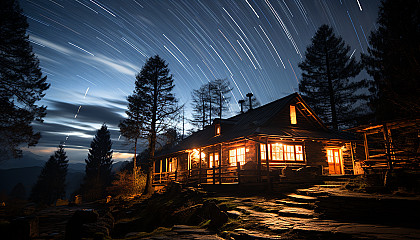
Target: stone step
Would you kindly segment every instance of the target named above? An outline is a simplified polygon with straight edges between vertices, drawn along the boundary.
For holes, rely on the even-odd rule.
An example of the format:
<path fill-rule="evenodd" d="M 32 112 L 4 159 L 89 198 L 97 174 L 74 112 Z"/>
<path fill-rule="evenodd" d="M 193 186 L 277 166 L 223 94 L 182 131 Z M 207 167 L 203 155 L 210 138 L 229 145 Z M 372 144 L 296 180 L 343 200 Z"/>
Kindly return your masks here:
<path fill-rule="evenodd" d="M 305 202 L 298 202 L 290 200 L 276 200 L 276 203 L 290 207 L 299 207 L 307 209 L 314 209 L 315 205 L 311 203 Z"/>
<path fill-rule="evenodd" d="M 346 180 L 342 181 L 324 181 L 324 184 L 327 185 L 342 185 L 344 186 L 348 184 L 349 182 L 350 181 L 345 181 Z"/>
<path fill-rule="evenodd" d="M 329 194 L 327 193 L 319 190 L 319 187 L 313 187 L 315 188 L 302 189 L 298 189 L 295 191 L 299 194 L 303 195 L 316 197 L 321 196 L 325 196 Z"/>
<path fill-rule="evenodd" d="M 339 188 L 344 187 L 344 185 L 336 184 L 325 184 L 321 185 L 315 185 L 316 187 L 327 188 Z"/>
<path fill-rule="evenodd" d="M 315 197 L 302 195 L 294 193 L 293 193 L 286 195 L 294 201 L 301 202 L 314 202 L 318 199 Z"/>
<path fill-rule="evenodd" d="M 239 228 L 230 233 L 230 237 L 236 240 L 249 239 L 267 240 L 276 239 L 281 239 L 283 238 L 277 235 L 271 235 L 263 233 L 257 231 L 244 229 L 243 228 Z"/>
<path fill-rule="evenodd" d="M 314 212 L 313 210 L 305 209 L 307 208 L 295 207 L 285 207 L 277 212 L 279 216 L 287 217 L 291 217 L 308 218 L 313 218 L 315 213 Z"/>

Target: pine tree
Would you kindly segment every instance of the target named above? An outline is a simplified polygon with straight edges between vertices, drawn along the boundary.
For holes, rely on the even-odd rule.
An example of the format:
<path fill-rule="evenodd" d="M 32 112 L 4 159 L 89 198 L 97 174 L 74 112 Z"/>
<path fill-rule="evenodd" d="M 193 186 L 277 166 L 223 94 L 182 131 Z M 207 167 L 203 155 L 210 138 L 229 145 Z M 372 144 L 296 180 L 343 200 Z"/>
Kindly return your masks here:
<path fill-rule="evenodd" d="M 321 118 L 325 122 L 332 125 L 335 130 L 340 126 L 351 124 L 361 110 L 362 104 L 358 101 L 367 98 L 364 94 L 357 92 L 367 85 L 364 81 L 349 81 L 360 73 L 361 69 L 361 64 L 349 55 L 350 47 L 343 41 L 341 37 L 336 37 L 332 28 L 326 25 L 322 25 L 318 30 L 312 40 L 311 45 L 307 47 L 305 55 L 305 60 L 298 65 L 302 70 L 302 79 L 299 84 L 299 90 L 307 102 Z"/>
<path fill-rule="evenodd" d="M 57 199 L 61 199 L 65 197 L 65 186 L 68 164 L 66 153 L 64 150 L 64 146 L 60 144 L 57 151 L 53 154 L 45 164 L 37 181 L 32 190 L 30 199 L 38 203 L 50 204 L 54 203 Z"/>
<path fill-rule="evenodd" d="M 173 77 L 169 72 L 168 64 L 157 55 L 148 59 L 138 75 L 136 76 L 135 89 L 132 95 L 128 98 L 129 104 L 136 105 L 136 109 L 138 109 L 140 118 L 142 122 L 141 130 L 143 134 L 140 136 L 148 140 L 148 145 L 150 164 L 151 165 L 154 160 L 156 145 L 157 134 L 163 132 L 172 122 L 176 120 L 175 115 L 179 112 L 179 108 L 177 104 L 177 100 L 172 92 L 174 87 L 173 81 Z M 152 167 L 149 167 L 147 174 L 145 193 L 151 193 L 152 189 Z"/>
<path fill-rule="evenodd" d="M 87 199 L 92 200 L 100 198 L 105 196 L 105 192 L 106 188 L 110 185 L 112 179 L 111 178 L 112 162 L 113 164 L 112 157 L 113 151 L 111 150 L 112 144 L 111 140 L 110 133 L 105 124 L 104 123 L 100 129 L 97 132 L 91 143 L 88 155 L 88 159 L 85 160 L 86 164 L 86 170 L 85 168 L 86 175 L 84 181 L 83 190 L 83 194 Z"/>
<path fill-rule="evenodd" d="M 373 84 L 370 90 L 372 94 L 370 101 L 370 105 L 375 114 L 376 120 L 380 121 L 385 120 L 416 117 L 420 116 L 420 22 L 420 2 L 417 0 L 386 0 L 381 2 L 377 24 L 377 29 L 372 32 L 369 38 L 369 46 L 367 55 L 362 55 L 362 59 L 368 73 L 373 79 Z"/>
<path fill-rule="evenodd" d="M 8 158 L 11 155 L 17 157 L 21 155 L 20 145 L 25 144 L 32 146 L 36 145 L 40 137 L 40 133 L 35 133 L 31 125 L 32 122 L 37 121 L 42 122 L 42 118 L 46 115 L 46 107 L 36 105 L 36 102 L 43 98 L 49 85 L 46 81 L 46 76 L 43 77 L 39 65 L 39 61 L 32 51 L 28 36 L 26 32 L 28 25 L 26 18 L 22 13 L 17 0 L 6 0 L 2 2 L 0 10 L 0 160 Z"/>

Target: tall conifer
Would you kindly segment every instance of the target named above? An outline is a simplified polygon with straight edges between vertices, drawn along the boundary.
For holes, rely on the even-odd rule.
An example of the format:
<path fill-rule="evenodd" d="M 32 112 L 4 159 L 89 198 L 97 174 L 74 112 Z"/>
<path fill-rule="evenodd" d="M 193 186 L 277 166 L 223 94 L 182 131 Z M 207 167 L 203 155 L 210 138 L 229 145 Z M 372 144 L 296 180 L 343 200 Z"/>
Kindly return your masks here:
<path fill-rule="evenodd" d="M 335 35 L 332 28 L 326 25 L 322 25 L 318 30 L 312 40 L 311 45 L 307 47 L 304 61 L 298 65 L 302 70 L 302 78 L 299 84 L 299 89 L 306 101 L 322 119 L 326 123 L 336 129 L 340 126 L 351 124 L 357 115 L 361 110 L 362 105 L 358 101 L 367 97 L 358 91 L 365 86 L 365 82 L 351 80 L 361 72 L 361 65 L 354 57 L 350 57 L 350 47 L 346 45 L 342 38 Z"/>
<path fill-rule="evenodd" d="M 41 70 L 39 66 L 39 61 L 32 51 L 28 36 L 26 32 L 28 25 L 26 18 L 22 13 L 17 0 L 3 0 L 0 9 L 0 160 L 5 159 L 12 155 L 16 157 L 21 155 L 20 145 L 25 143 L 29 146 L 34 146 L 38 141 L 40 137 L 40 133 L 35 133 L 30 123 L 37 121 L 41 122 L 46 113 L 46 106 L 37 106 L 36 102 L 42 99 L 50 85 L 46 82 L 46 76 L 42 76 Z"/>

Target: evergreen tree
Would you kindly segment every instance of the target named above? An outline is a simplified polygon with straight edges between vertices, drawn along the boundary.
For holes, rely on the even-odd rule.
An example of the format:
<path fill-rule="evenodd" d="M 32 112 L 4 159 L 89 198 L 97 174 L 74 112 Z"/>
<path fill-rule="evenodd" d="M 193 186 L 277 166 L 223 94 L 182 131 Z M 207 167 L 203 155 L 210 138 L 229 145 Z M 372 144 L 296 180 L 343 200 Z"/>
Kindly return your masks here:
<path fill-rule="evenodd" d="M 19 6 L 18 1 L 14 0 L 6 0 L 2 2 L 0 10 L 0 160 L 6 159 L 11 155 L 16 157 L 21 155 L 20 145 L 25 143 L 29 146 L 36 145 L 40 137 L 40 133 L 35 133 L 31 125 L 32 121 L 37 121 L 41 122 L 46 113 L 46 107 L 36 105 L 36 102 L 40 100 L 44 95 L 49 86 L 46 82 L 46 76 L 43 77 L 39 66 L 39 62 L 32 50 L 26 30 L 28 27 L 28 23 Z"/>
<path fill-rule="evenodd" d="M 112 157 L 113 151 L 111 150 L 112 144 L 111 140 L 110 133 L 105 124 L 104 123 L 100 129 L 97 132 L 91 143 L 88 155 L 88 159 L 85 160 L 86 164 L 86 175 L 84 181 L 83 194 L 87 199 L 92 200 L 100 198 L 105 196 L 105 191 L 111 182 L 111 178 L 112 162 L 113 164 Z"/>
<path fill-rule="evenodd" d="M 38 203 L 50 204 L 54 203 L 57 199 L 61 199 L 65 197 L 65 186 L 68 164 L 66 153 L 64 149 L 63 145 L 60 144 L 57 151 L 53 154 L 45 164 L 37 181 L 32 190 L 30 199 Z"/>
<path fill-rule="evenodd" d="M 370 105 L 375 114 L 376 120 L 382 121 L 392 119 L 418 117 L 420 114 L 420 19 L 420 1 L 416 0 L 386 0 L 381 2 L 379 9 L 379 16 L 377 22 L 377 29 L 372 32 L 369 38 L 369 46 L 367 55 L 362 55 L 362 59 L 368 73 L 373 79 L 373 83 L 370 89 L 372 96 L 370 100 Z"/>
<path fill-rule="evenodd" d="M 326 25 L 322 25 L 318 30 L 312 40 L 311 45 L 307 47 L 305 55 L 305 60 L 298 65 L 302 70 L 302 79 L 299 84 L 299 90 L 307 102 L 321 118 L 324 122 L 331 124 L 334 129 L 338 129 L 339 126 L 348 125 L 350 122 L 355 121 L 356 117 L 361 110 L 361 103 L 358 101 L 367 98 L 364 94 L 357 92 L 366 85 L 365 81 L 349 81 L 361 72 L 361 64 L 349 55 L 350 47 L 343 41 L 341 37 L 336 37 L 332 28 Z"/>
<path fill-rule="evenodd" d="M 151 165 L 155 155 L 157 134 L 163 132 L 172 122 L 176 120 L 175 116 L 180 109 L 177 104 L 177 100 L 172 92 L 174 87 L 173 81 L 173 77 L 169 72 L 168 66 L 163 59 L 156 55 L 148 59 L 138 75 L 136 76 L 135 89 L 132 95 L 128 98 L 129 104 L 136 105 L 136 109 L 138 109 L 140 118 L 142 121 L 141 132 L 144 133 L 140 136 L 148 140 L 148 145 L 150 165 Z M 147 175 L 145 193 L 151 193 L 152 189 L 152 169 L 150 166 Z"/>

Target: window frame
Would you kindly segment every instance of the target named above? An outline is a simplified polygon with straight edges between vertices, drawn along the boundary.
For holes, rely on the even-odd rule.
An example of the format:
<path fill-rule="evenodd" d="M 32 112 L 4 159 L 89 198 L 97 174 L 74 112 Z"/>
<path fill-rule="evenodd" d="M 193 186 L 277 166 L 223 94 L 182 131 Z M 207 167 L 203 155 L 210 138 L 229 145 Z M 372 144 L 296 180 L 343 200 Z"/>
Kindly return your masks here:
<path fill-rule="evenodd" d="M 288 143 L 276 142 L 271 142 L 273 143 L 268 143 L 268 157 L 270 162 L 273 163 L 305 163 L 306 161 L 305 151 L 305 147 L 304 143 L 300 144 L 293 143 L 293 144 Z M 282 152 L 282 156 L 283 155 L 281 160 L 274 160 L 273 156 L 274 150 L 272 146 L 276 144 L 281 145 L 283 149 L 277 152 Z M 262 161 L 267 159 L 266 158 L 266 153 L 265 149 L 266 145 L 261 143 L 260 146 L 260 157 Z M 291 153 L 293 152 L 293 159 L 290 157 L 291 155 L 287 158 L 287 153 Z M 294 151 L 291 151 L 290 147 L 292 147 Z M 301 151 L 297 151 L 299 147 Z M 289 148 L 289 151 L 286 151 L 287 148 Z"/>
<path fill-rule="evenodd" d="M 235 147 L 237 148 L 229 149 L 229 165 L 232 166 L 236 166 L 238 161 L 242 167 L 246 162 L 246 151 L 245 147 Z M 243 150 L 243 154 L 238 154 L 238 151 L 242 150 Z M 239 158 L 240 156 L 244 158 L 241 161 Z M 231 154 L 234 153 L 234 155 Z M 235 159 L 234 160 L 234 161 L 231 160 Z"/>

